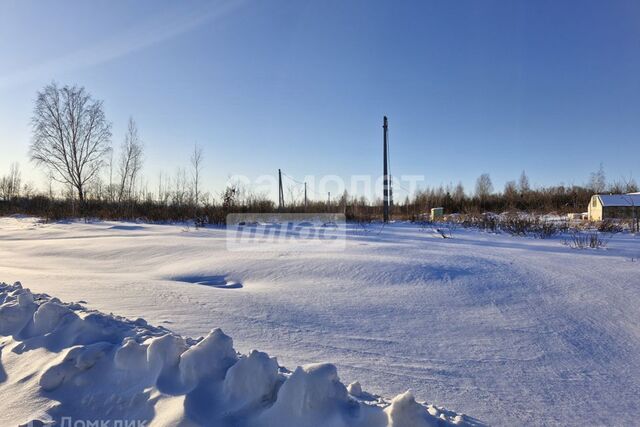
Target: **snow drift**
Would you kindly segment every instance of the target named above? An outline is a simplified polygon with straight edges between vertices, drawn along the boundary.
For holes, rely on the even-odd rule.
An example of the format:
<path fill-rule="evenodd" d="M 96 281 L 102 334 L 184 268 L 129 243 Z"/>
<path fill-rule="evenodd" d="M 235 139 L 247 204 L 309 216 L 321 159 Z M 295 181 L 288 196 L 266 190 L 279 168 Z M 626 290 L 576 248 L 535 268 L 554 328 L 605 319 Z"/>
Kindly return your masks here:
<path fill-rule="evenodd" d="M 409 391 L 389 401 L 362 391 L 358 382 L 347 386 L 340 382 L 335 365 L 325 363 L 302 366 L 291 372 L 279 366 L 276 359 L 254 349 L 248 356 L 234 351 L 232 339 L 217 328 L 201 339 L 183 338 L 164 328 L 151 326 L 141 319 L 133 321 L 120 317 L 87 310 L 79 304 L 62 302 L 45 294 L 32 293 L 18 282 L 12 285 L 0 283 L 0 394 L 3 398 L 0 425 L 45 425 L 63 421 L 83 424 L 117 420 L 121 423 L 139 422 L 149 425 L 278 426 L 310 427 L 314 426 L 415 427 L 442 425 L 478 425 L 477 420 L 436 407 L 417 403 Z"/>

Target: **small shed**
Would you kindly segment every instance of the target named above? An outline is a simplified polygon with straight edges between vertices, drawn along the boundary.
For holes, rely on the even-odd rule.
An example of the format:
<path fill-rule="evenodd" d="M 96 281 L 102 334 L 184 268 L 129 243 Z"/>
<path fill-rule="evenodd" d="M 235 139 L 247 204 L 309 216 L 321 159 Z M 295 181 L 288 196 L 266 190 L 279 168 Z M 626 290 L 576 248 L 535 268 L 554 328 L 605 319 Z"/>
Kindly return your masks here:
<path fill-rule="evenodd" d="M 590 221 L 601 221 L 607 219 L 627 219 L 638 218 L 640 215 L 640 194 L 636 193 L 631 193 L 627 194 L 593 195 L 588 206 L 588 216 Z"/>
<path fill-rule="evenodd" d="M 435 221 L 438 219 L 442 218 L 444 214 L 444 208 L 442 207 L 437 207 L 435 208 L 431 208 L 430 213 L 430 219 L 431 221 Z"/>

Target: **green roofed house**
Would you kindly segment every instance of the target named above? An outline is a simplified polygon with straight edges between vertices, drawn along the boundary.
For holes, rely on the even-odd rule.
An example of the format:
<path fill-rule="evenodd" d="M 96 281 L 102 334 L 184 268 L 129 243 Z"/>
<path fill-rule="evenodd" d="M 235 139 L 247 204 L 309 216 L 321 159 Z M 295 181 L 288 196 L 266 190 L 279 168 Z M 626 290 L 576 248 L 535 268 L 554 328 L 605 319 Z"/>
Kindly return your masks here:
<path fill-rule="evenodd" d="M 631 219 L 640 217 L 640 193 L 625 194 L 593 195 L 588 206 L 588 218 L 592 221 L 601 221 L 607 219 Z"/>

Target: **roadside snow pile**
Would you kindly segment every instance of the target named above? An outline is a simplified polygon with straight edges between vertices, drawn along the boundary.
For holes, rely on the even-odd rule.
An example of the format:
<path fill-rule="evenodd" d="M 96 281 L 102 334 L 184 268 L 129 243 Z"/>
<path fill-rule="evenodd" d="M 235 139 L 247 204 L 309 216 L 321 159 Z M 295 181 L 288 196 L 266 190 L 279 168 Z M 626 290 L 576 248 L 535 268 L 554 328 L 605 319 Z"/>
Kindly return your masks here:
<path fill-rule="evenodd" d="M 34 294 L 19 284 L 0 284 L 0 425 L 68 423 L 72 425 L 118 422 L 152 425 L 275 426 L 313 427 L 317 426 L 410 427 L 453 425 L 479 425 L 476 420 L 438 408 L 417 403 L 409 391 L 389 401 L 363 392 L 358 382 L 346 387 L 339 380 L 336 368 L 333 364 L 316 364 L 299 367 L 291 372 L 279 366 L 276 359 L 254 349 L 249 355 L 236 354 L 231 338 L 216 328 L 205 337 L 195 340 L 176 335 L 164 328 L 149 326 L 142 318 L 135 321 L 87 310 L 78 304 L 66 304 L 45 294 Z"/>

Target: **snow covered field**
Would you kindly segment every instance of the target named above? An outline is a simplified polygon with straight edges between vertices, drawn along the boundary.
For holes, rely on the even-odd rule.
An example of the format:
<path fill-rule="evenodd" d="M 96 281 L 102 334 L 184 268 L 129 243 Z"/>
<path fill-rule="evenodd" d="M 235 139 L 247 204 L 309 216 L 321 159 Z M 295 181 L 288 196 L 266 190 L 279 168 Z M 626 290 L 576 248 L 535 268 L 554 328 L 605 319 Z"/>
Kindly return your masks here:
<path fill-rule="evenodd" d="M 433 403 L 495 425 L 550 424 L 579 425 L 630 425 L 638 423 L 640 384 L 640 237 L 616 234 L 603 250 L 575 250 L 563 245 L 561 238 L 541 240 L 458 229 L 450 240 L 411 224 L 394 224 L 383 229 L 374 224 L 367 232 L 353 227 L 344 250 L 317 252 L 274 251 L 230 252 L 226 247 L 223 229 L 188 230 L 180 226 L 104 222 L 41 224 L 31 218 L 0 218 L 0 282 L 20 281 L 34 292 L 45 292 L 64 301 L 85 301 L 87 307 L 162 326 L 184 336 L 199 337 L 218 327 L 233 338 L 233 348 L 247 355 L 254 348 L 278 357 L 278 363 L 289 368 L 317 362 L 333 362 L 343 383 L 358 380 L 365 391 L 391 397 L 411 389 L 418 400 Z M 0 417 L 11 413 L 26 395 L 0 371 Z M 2 351 L 2 363 L 15 356 Z"/>
<path fill-rule="evenodd" d="M 347 386 L 340 382 L 334 364 L 311 364 L 289 371 L 265 353 L 254 350 L 248 355 L 238 354 L 233 347 L 233 340 L 219 329 L 213 330 L 205 337 L 195 340 L 176 335 L 165 329 L 150 326 L 142 318 L 133 321 L 94 311 L 88 311 L 78 304 L 66 304 L 45 294 L 35 294 L 18 283 L 11 285 L 0 283 L 0 335 L 5 337 L 0 343 L 0 348 L 6 352 L 1 365 L 3 400 L 2 425 L 39 426 L 48 425 L 77 426 L 114 425 L 136 426 L 297 427 L 423 427 L 442 425 L 473 427 L 479 425 L 475 420 L 432 405 L 420 405 L 408 391 L 390 401 L 364 392 L 357 381 Z"/>

